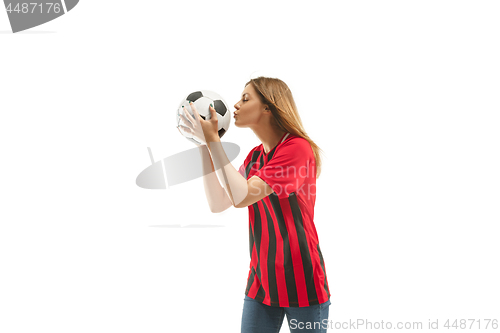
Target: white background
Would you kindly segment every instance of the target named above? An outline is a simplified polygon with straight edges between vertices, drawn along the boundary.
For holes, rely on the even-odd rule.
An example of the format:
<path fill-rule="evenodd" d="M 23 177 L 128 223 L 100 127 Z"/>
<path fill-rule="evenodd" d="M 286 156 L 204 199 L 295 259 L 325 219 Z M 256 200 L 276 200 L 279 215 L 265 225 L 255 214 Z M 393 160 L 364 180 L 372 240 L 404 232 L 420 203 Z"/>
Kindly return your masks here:
<path fill-rule="evenodd" d="M 24 32 L 12 34 L 6 12 L 0 10 L 0 131 L 1 157 L 0 190 L 0 332 L 239 332 L 249 262 L 248 241 L 248 209 L 231 208 L 221 214 L 210 214 L 201 178 L 163 190 L 145 190 L 135 185 L 136 176 L 151 163 L 146 147 L 151 147 L 155 160 L 195 147 L 174 128 L 175 110 L 185 94 L 200 89 L 216 90 L 233 107 L 249 78 L 261 75 L 282 78 L 291 88 L 307 133 L 323 150 L 323 172 L 317 182 L 315 219 L 331 292 L 330 320 L 337 322 L 362 319 L 378 322 L 419 321 L 438 320 L 441 328 L 446 319 L 500 319 L 499 229 L 500 57 L 500 6 L 497 1 L 175 1 L 82 1 L 65 16 Z M 242 151 L 232 164 L 237 170 L 250 150 L 261 143 L 251 130 L 234 127 L 234 118 L 223 140 L 237 143 Z M 289 332 L 285 321 L 281 332 Z"/>

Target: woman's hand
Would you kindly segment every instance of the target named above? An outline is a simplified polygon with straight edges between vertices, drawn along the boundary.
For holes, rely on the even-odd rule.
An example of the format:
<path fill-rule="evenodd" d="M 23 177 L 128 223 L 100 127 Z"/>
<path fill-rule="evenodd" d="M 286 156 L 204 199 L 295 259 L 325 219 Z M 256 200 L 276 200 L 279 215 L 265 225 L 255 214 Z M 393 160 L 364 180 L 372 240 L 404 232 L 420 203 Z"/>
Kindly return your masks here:
<path fill-rule="evenodd" d="M 203 120 L 196 109 L 194 103 L 189 102 L 190 106 L 194 113 L 194 117 L 183 107 L 183 114 L 180 115 L 181 119 L 185 126 L 181 125 L 178 126 L 180 132 L 180 128 L 194 137 L 197 140 L 203 144 L 216 140 L 212 138 L 218 138 L 218 120 L 215 109 L 210 105 L 209 109 L 211 113 L 211 118 L 208 120 Z"/>

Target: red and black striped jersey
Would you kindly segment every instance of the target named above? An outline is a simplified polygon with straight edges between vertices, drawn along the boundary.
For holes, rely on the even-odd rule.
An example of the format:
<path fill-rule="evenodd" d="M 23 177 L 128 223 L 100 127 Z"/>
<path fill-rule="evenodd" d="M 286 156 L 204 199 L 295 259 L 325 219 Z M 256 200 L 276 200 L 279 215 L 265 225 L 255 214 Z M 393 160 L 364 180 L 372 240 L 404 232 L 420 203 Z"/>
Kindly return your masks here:
<path fill-rule="evenodd" d="M 266 154 L 262 144 L 252 149 L 239 169 L 240 174 L 247 180 L 253 176 L 259 177 L 269 185 L 274 192 L 257 202 L 248 206 L 249 218 L 250 267 L 245 294 L 250 297 L 264 304 L 279 307 L 303 307 L 326 302 L 330 297 L 325 267 L 314 222 L 314 210 L 316 190 L 316 165 L 313 151 L 308 141 L 301 137 L 285 133 L 275 147 Z"/>

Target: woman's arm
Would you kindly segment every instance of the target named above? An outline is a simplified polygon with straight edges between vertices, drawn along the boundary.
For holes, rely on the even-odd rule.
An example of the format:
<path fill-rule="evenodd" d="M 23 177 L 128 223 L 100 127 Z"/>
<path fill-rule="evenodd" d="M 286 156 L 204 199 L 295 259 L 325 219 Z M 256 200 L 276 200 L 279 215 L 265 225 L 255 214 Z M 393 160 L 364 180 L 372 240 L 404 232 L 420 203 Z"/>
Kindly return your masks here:
<path fill-rule="evenodd" d="M 199 149 L 202 160 L 203 174 L 203 180 L 205 192 L 210 209 L 212 213 L 218 213 L 224 211 L 232 205 L 232 204 L 227 195 L 225 190 L 221 187 L 219 182 L 215 173 L 214 165 L 207 147 L 206 145 L 197 145 Z"/>

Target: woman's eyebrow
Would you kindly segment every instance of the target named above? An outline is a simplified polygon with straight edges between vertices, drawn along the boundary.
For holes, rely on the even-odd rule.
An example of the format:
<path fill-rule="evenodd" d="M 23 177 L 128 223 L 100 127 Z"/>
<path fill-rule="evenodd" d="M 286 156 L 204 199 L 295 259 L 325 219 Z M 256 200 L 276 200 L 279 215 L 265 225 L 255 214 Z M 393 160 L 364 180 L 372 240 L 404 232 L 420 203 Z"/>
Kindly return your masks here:
<path fill-rule="evenodd" d="M 243 95 L 242 93 L 242 97 L 244 97 L 246 95 L 250 95 L 248 93 L 244 93 Z"/>

